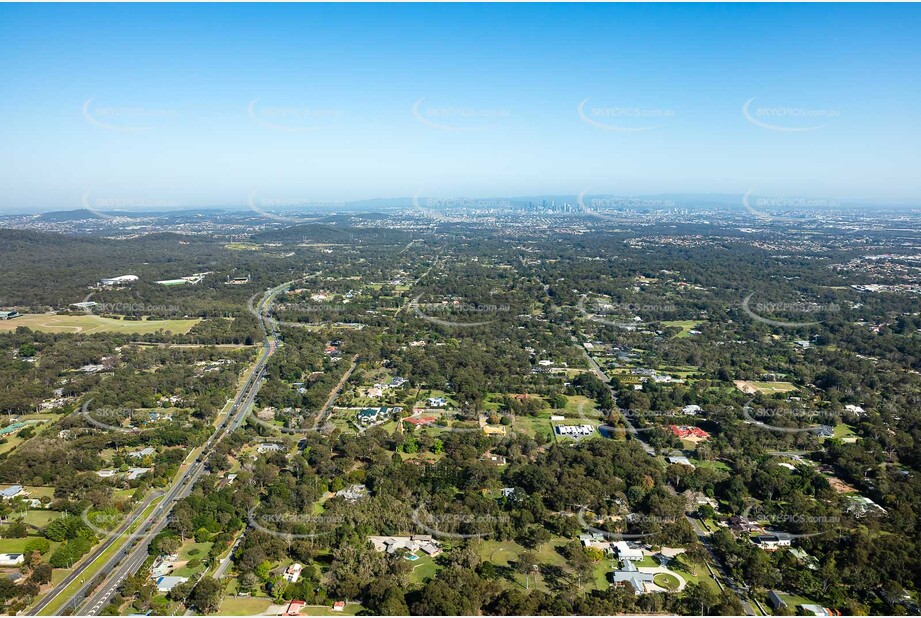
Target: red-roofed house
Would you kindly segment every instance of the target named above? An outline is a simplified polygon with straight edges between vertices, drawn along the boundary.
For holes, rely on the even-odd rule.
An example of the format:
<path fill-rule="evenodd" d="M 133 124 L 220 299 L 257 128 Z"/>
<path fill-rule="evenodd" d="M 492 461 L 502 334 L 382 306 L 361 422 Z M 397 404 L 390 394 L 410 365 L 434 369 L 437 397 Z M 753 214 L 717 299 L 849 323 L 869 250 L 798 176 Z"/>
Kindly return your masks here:
<path fill-rule="evenodd" d="M 426 416 L 422 417 L 409 417 L 402 420 L 413 425 L 422 425 L 429 424 L 435 421 L 437 417 L 431 416 Z"/>
<path fill-rule="evenodd" d="M 289 605 L 284 615 L 285 616 L 299 616 L 301 611 L 306 605 L 305 601 L 297 600 L 292 600 Z"/>
<path fill-rule="evenodd" d="M 706 439 L 710 437 L 709 433 L 695 426 L 682 426 L 670 425 L 669 428 L 674 435 L 680 438 L 691 438 Z"/>

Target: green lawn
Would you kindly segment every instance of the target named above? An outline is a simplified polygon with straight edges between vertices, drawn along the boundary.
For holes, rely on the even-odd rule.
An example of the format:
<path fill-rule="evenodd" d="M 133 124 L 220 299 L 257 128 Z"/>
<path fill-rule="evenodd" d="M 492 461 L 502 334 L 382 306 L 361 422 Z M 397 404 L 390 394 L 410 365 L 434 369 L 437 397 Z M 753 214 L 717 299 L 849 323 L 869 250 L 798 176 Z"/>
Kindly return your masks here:
<path fill-rule="evenodd" d="M 26 537 L 22 538 L 0 538 L 0 553 L 23 553 L 25 546 L 33 537 Z"/>
<path fill-rule="evenodd" d="M 674 590 L 678 588 L 681 582 L 673 575 L 665 573 L 655 573 L 653 580 L 654 584 L 668 590 Z"/>
<path fill-rule="evenodd" d="M 665 321 L 661 322 L 662 325 L 668 327 L 674 327 L 682 329 L 674 338 L 685 338 L 690 336 L 689 334 L 691 330 L 695 330 L 700 325 L 704 323 L 700 321 L 686 320 L 684 321 Z"/>
<path fill-rule="evenodd" d="M 567 418 L 582 418 L 583 416 L 589 418 L 599 418 L 600 414 L 598 411 L 594 400 L 584 396 L 577 395 L 567 396 L 567 404 L 563 412 Z"/>
<path fill-rule="evenodd" d="M 258 615 L 267 610 L 273 600 L 266 598 L 244 597 L 225 597 L 220 606 L 217 612 L 218 615 L 235 616 L 241 616 Z"/>
<path fill-rule="evenodd" d="M 213 542 L 203 542 L 201 543 L 187 542 L 180 547 L 179 554 L 179 561 L 188 560 L 195 557 L 203 559 L 207 557 L 208 553 L 213 545 Z M 191 551 L 197 549 L 198 553 L 190 553 Z"/>
<path fill-rule="evenodd" d="M 533 437 L 538 434 L 542 434 L 548 438 L 552 438 L 552 425 L 549 418 L 533 417 L 520 415 L 515 417 L 512 426 L 513 430 L 517 433 L 522 433 L 530 437 Z"/>
<path fill-rule="evenodd" d="M 26 524 L 35 526 L 40 528 L 46 526 L 51 521 L 60 517 L 62 513 L 60 511 L 46 510 L 29 510 L 24 513 L 15 513 L 11 515 L 11 518 L 19 519 Z"/>
<path fill-rule="evenodd" d="M 834 438 L 842 439 L 846 438 L 857 437 L 853 430 L 853 428 L 846 424 L 840 423 L 834 427 Z"/>
<path fill-rule="evenodd" d="M 184 334 L 202 320 L 198 319 L 152 320 L 123 320 L 93 315 L 69 315 L 25 314 L 21 317 L 10 320 L 0 321 L 0 331 L 12 331 L 22 325 L 37 331 L 53 333 L 72 333 L 89 334 L 103 332 L 110 332 L 144 334 L 155 333 L 160 330 L 169 331 L 175 334 Z"/>
<path fill-rule="evenodd" d="M 423 583 L 425 579 L 433 578 L 437 572 L 438 568 L 433 558 L 419 553 L 419 559 L 414 561 L 409 562 L 413 569 L 408 578 L 411 583 Z"/>
<path fill-rule="evenodd" d="M 669 563 L 668 568 L 677 573 L 689 583 L 700 583 L 709 587 L 713 592 L 719 592 L 719 587 L 715 580 L 711 577 L 706 565 L 696 565 L 690 566 L 684 563 L 683 558 L 679 557 Z M 696 574 L 693 572 L 696 567 Z"/>

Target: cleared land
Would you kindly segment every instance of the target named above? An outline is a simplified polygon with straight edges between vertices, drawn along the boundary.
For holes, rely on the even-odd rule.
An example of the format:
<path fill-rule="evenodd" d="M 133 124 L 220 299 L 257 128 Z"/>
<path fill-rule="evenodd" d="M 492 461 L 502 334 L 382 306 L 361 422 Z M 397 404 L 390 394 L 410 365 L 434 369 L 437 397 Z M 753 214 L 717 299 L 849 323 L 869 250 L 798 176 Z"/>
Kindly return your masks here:
<path fill-rule="evenodd" d="M 177 334 L 184 334 L 202 320 L 198 319 L 152 320 L 122 320 L 92 315 L 62 315 L 40 314 L 26 314 L 14 319 L 0 321 L 0 331 L 12 331 L 22 325 L 37 331 L 55 333 L 73 333 L 90 334 L 102 332 L 118 332 L 144 334 L 154 333 L 162 329 Z"/>
<path fill-rule="evenodd" d="M 789 382 L 775 381 L 776 382 L 757 381 L 735 380 L 734 382 L 737 388 L 743 392 L 748 394 L 752 394 L 759 392 L 766 394 L 783 393 L 795 391 L 797 386 Z"/>

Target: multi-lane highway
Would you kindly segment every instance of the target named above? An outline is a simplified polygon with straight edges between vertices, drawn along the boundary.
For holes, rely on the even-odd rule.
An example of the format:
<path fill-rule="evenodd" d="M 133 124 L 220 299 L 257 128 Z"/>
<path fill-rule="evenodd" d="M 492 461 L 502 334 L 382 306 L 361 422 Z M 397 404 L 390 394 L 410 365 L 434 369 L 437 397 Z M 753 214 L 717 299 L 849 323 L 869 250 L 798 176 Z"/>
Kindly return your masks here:
<path fill-rule="evenodd" d="M 149 542 L 168 524 L 168 516 L 175 504 L 190 493 L 195 484 L 206 470 L 206 462 L 214 447 L 222 438 L 242 425 L 253 403 L 263 379 L 267 361 L 276 351 L 278 344 L 276 325 L 265 315 L 277 293 L 286 287 L 287 283 L 267 291 L 262 297 L 256 308 L 264 341 L 263 349 L 250 374 L 241 387 L 226 415 L 200 450 L 193 462 L 184 464 L 176 478 L 153 511 L 145 516 L 144 511 L 159 495 L 151 496 L 131 514 L 121 526 L 107 537 L 87 560 L 83 562 L 65 579 L 28 612 L 29 616 L 43 614 L 52 603 L 62 595 L 70 584 L 79 579 L 82 585 L 58 606 L 58 612 L 65 607 L 80 607 L 80 615 L 95 615 L 104 608 L 123 580 L 138 570 L 147 558 Z M 87 569 L 113 546 L 121 543 L 121 547 L 105 564 L 100 571 L 106 578 L 94 593 L 90 591 L 93 581 L 85 582 Z"/>

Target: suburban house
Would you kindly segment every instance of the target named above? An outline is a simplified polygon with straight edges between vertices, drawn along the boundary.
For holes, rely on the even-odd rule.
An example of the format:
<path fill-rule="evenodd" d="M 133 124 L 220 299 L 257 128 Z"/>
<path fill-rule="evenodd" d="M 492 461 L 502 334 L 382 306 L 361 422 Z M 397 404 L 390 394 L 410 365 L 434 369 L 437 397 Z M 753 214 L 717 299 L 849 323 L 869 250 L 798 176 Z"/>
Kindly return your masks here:
<path fill-rule="evenodd" d="M 277 443 L 265 442 L 267 443 L 262 443 L 257 446 L 258 453 L 263 454 L 270 452 L 278 452 L 282 450 L 282 446 Z"/>
<path fill-rule="evenodd" d="M 684 426 L 670 425 L 669 429 L 676 437 L 681 438 L 707 439 L 710 437 L 709 433 L 695 426 Z"/>
<path fill-rule="evenodd" d="M 625 541 L 612 542 L 612 546 L 615 550 L 619 559 L 630 561 L 639 561 L 643 559 L 644 555 L 643 550 L 635 546 L 631 547 L 629 543 Z"/>
<path fill-rule="evenodd" d="M 682 455 L 673 455 L 666 458 L 670 464 L 679 464 L 695 468 L 688 458 Z"/>
<path fill-rule="evenodd" d="M 127 481 L 131 481 L 136 480 L 151 470 L 151 468 L 133 467 L 128 469 L 126 476 Z"/>
<path fill-rule="evenodd" d="M 729 520 L 729 528 L 738 532 L 763 532 L 763 527 L 759 524 L 743 516 L 732 516 Z"/>
<path fill-rule="evenodd" d="M 768 592 L 768 601 L 772 608 L 776 610 L 786 607 L 787 604 L 780 596 L 781 593 L 773 590 Z"/>
<path fill-rule="evenodd" d="M 648 592 L 646 586 L 653 583 L 654 573 L 644 573 L 639 571 L 632 561 L 624 559 L 622 568 L 613 572 L 611 575 L 612 584 L 623 584 L 633 589 L 635 594 L 638 595 Z"/>
<path fill-rule="evenodd" d="M 136 451 L 129 452 L 127 455 L 128 457 L 142 459 L 142 458 L 154 455 L 157 451 L 151 447 L 147 447 Z"/>
<path fill-rule="evenodd" d="M 4 553 L 0 555 L 0 566 L 15 567 L 22 566 L 24 563 L 24 554 L 20 553 Z"/>
<path fill-rule="evenodd" d="M 369 425 L 378 422 L 380 415 L 380 408 L 363 408 L 358 411 L 357 416 L 357 421 L 359 425 Z"/>
<path fill-rule="evenodd" d="M 364 484 L 353 484 L 346 488 L 336 492 L 334 496 L 343 498 L 347 502 L 354 503 L 367 496 L 368 494 L 368 490 Z"/>
<path fill-rule="evenodd" d="M 286 581 L 290 583 L 296 583 L 300 578 L 303 567 L 300 563 L 294 562 L 286 568 L 282 577 Z"/>
<path fill-rule="evenodd" d="M 781 533 L 772 533 L 770 534 L 765 534 L 752 537 L 751 541 L 766 551 L 773 551 L 782 547 L 790 547 L 793 539 L 788 535 Z"/>
<path fill-rule="evenodd" d="M 854 495 L 848 497 L 849 504 L 847 508 L 847 512 L 853 514 L 857 517 L 862 517 L 872 513 L 882 515 L 887 513 L 885 509 L 870 499 L 861 495 Z"/>
<path fill-rule="evenodd" d="M 448 401 L 443 397 L 429 397 L 428 400 L 428 406 L 433 408 L 444 407 Z"/>
<path fill-rule="evenodd" d="M 388 553 L 393 554 L 400 550 L 404 550 L 414 554 L 418 551 L 421 551 L 428 555 L 433 557 L 439 555 L 442 551 L 439 543 L 430 535 L 416 535 L 407 537 L 385 536 L 373 536 L 369 537 L 376 550 Z"/>
<path fill-rule="evenodd" d="M 28 495 L 28 494 L 21 485 L 13 485 L 0 491 L 0 498 L 7 500 L 12 499 L 18 497 L 24 497 Z"/>
<path fill-rule="evenodd" d="M 558 435 L 575 438 L 580 438 L 592 435 L 595 431 L 595 427 L 588 424 L 584 424 L 580 425 L 558 425 L 554 428 Z"/>
<path fill-rule="evenodd" d="M 299 616 L 301 612 L 306 605 L 306 602 L 301 600 L 292 600 L 289 604 L 286 610 L 282 615 L 287 616 Z"/>
<path fill-rule="evenodd" d="M 167 593 L 171 591 L 176 586 L 189 580 L 187 577 L 173 576 L 162 576 L 155 579 L 155 582 L 158 592 Z"/>

